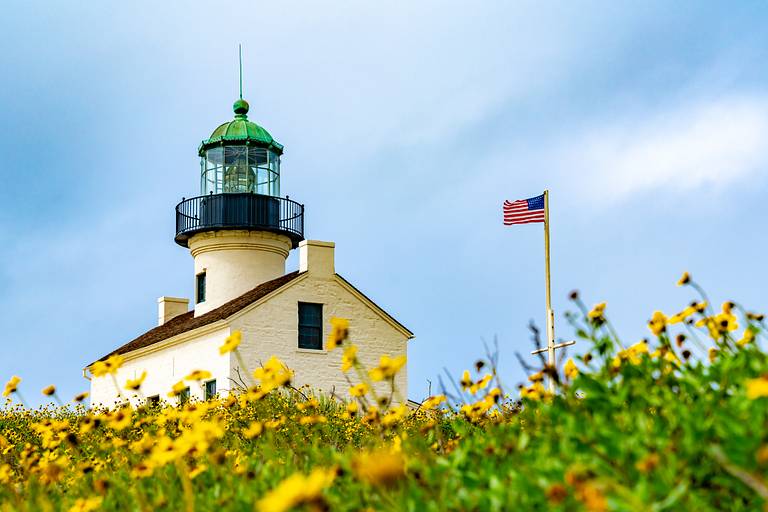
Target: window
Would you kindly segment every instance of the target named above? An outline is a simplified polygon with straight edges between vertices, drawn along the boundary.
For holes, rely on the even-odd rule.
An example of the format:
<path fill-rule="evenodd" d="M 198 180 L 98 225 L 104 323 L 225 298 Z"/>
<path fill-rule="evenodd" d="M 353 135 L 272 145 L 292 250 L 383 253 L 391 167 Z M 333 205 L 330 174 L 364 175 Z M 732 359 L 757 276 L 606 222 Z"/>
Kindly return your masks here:
<path fill-rule="evenodd" d="M 154 395 L 147 398 L 147 404 L 150 408 L 158 406 L 160 402 L 160 398 L 159 395 Z"/>
<path fill-rule="evenodd" d="M 190 399 L 190 389 L 191 388 L 187 387 L 181 391 L 178 396 L 179 404 L 182 405 L 187 403 Z"/>
<path fill-rule="evenodd" d="M 206 293 L 206 272 L 202 272 L 196 276 L 196 303 L 200 303 L 205 301 Z"/>
<path fill-rule="evenodd" d="M 299 348 L 306 349 L 322 350 L 322 304 L 305 303 L 299 302 L 298 307 L 298 322 L 299 326 L 298 330 L 299 334 L 298 344 Z"/>
<path fill-rule="evenodd" d="M 209 400 L 215 397 L 217 392 L 216 379 L 205 382 L 205 400 Z"/>

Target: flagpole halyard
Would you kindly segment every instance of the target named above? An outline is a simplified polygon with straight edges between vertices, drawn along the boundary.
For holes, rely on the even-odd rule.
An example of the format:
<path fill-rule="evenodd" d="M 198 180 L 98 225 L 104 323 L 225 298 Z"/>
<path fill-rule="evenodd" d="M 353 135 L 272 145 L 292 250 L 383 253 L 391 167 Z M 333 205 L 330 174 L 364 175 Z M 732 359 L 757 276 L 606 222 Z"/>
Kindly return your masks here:
<path fill-rule="evenodd" d="M 546 284 L 545 288 L 546 310 L 546 315 L 547 347 L 549 371 L 551 372 L 556 371 L 555 358 L 554 327 L 554 315 L 551 304 L 551 284 L 550 261 L 550 230 L 549 207 L 549 190 L 544 190 L 544 224 L 545 246 L 545 276 Z M 550 372 L 548 385 L 550 392 L 554 392 L 554 380 Z"/>

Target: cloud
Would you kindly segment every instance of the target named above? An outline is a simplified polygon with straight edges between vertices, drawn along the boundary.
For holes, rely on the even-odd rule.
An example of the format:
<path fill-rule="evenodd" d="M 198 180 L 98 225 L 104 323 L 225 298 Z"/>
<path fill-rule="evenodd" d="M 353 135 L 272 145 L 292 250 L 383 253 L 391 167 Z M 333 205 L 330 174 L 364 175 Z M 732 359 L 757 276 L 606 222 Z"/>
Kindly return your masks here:
<path fill-rule="evenodd" d="M 691 190 L 707 187 L 720 189 L 763 170 L 768 162 L 768 96 L 732 96 L 713 100 L 695 102 L 663 112 L 635 115 L 587 129 L 583 135 L 565 145 L 560 154 L 564 167 L 588 197 L 610 198 L 619 201 L 635 194 L 662 189 Z"/>

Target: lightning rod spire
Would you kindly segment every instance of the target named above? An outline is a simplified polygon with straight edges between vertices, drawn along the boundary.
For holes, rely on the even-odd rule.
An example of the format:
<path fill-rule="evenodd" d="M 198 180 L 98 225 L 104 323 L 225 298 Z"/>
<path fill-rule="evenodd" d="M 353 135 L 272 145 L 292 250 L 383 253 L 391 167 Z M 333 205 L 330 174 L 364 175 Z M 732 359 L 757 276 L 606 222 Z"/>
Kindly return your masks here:
<path fill-rule="evenodd" d="M 238 45 L 239 49 L 239 96 L 241 100 L 243 98 L 243 94 L 242 89 L 243 91 L 242 82 L 243 84 L 242 71 L 242 45 L 240 44 Z"/>

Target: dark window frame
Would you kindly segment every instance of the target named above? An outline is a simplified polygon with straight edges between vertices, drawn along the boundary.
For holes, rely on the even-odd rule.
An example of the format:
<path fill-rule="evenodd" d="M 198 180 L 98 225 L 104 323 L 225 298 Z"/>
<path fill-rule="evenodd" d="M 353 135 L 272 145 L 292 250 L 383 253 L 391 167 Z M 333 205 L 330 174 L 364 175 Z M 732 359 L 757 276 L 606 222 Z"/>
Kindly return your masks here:
<path fill-rule="evenodd" d="M 319 303 L 298 302 L 298 348 L 306 350 L 323 350 L 323 304 Z"/>
<path fill-rule="evenodd" d="M 150 407 L 155 407 L 159 405 L 160 403 L 160 396 L 158 395 L 153 395 L 148 397 L 147 398 L 147 405 Z"/>
<path fill-rule="evenodd" d="M 210 400 L 214 398 L 217 394 L 217 379 L 212 379 L 205 382 L 204 387 L 204 392 L 205 400 Z M 212 392 L 209 386 L 212 384 L 213 389 Z"/>
<path fill-rule="evenodd" d="M 189 402 L 191 398 L 191 391 L 189 386 L 185 388 L 179 393 L 178 398 L 179 405 L 183 405 Z"/>
<path fill-rule="evenodd" d="M 196 303 L 200 303 L 205 302 L 206 298 L 206 285 L 207 287 L 206 271 L 202 271 L 196 275 Z"/>

